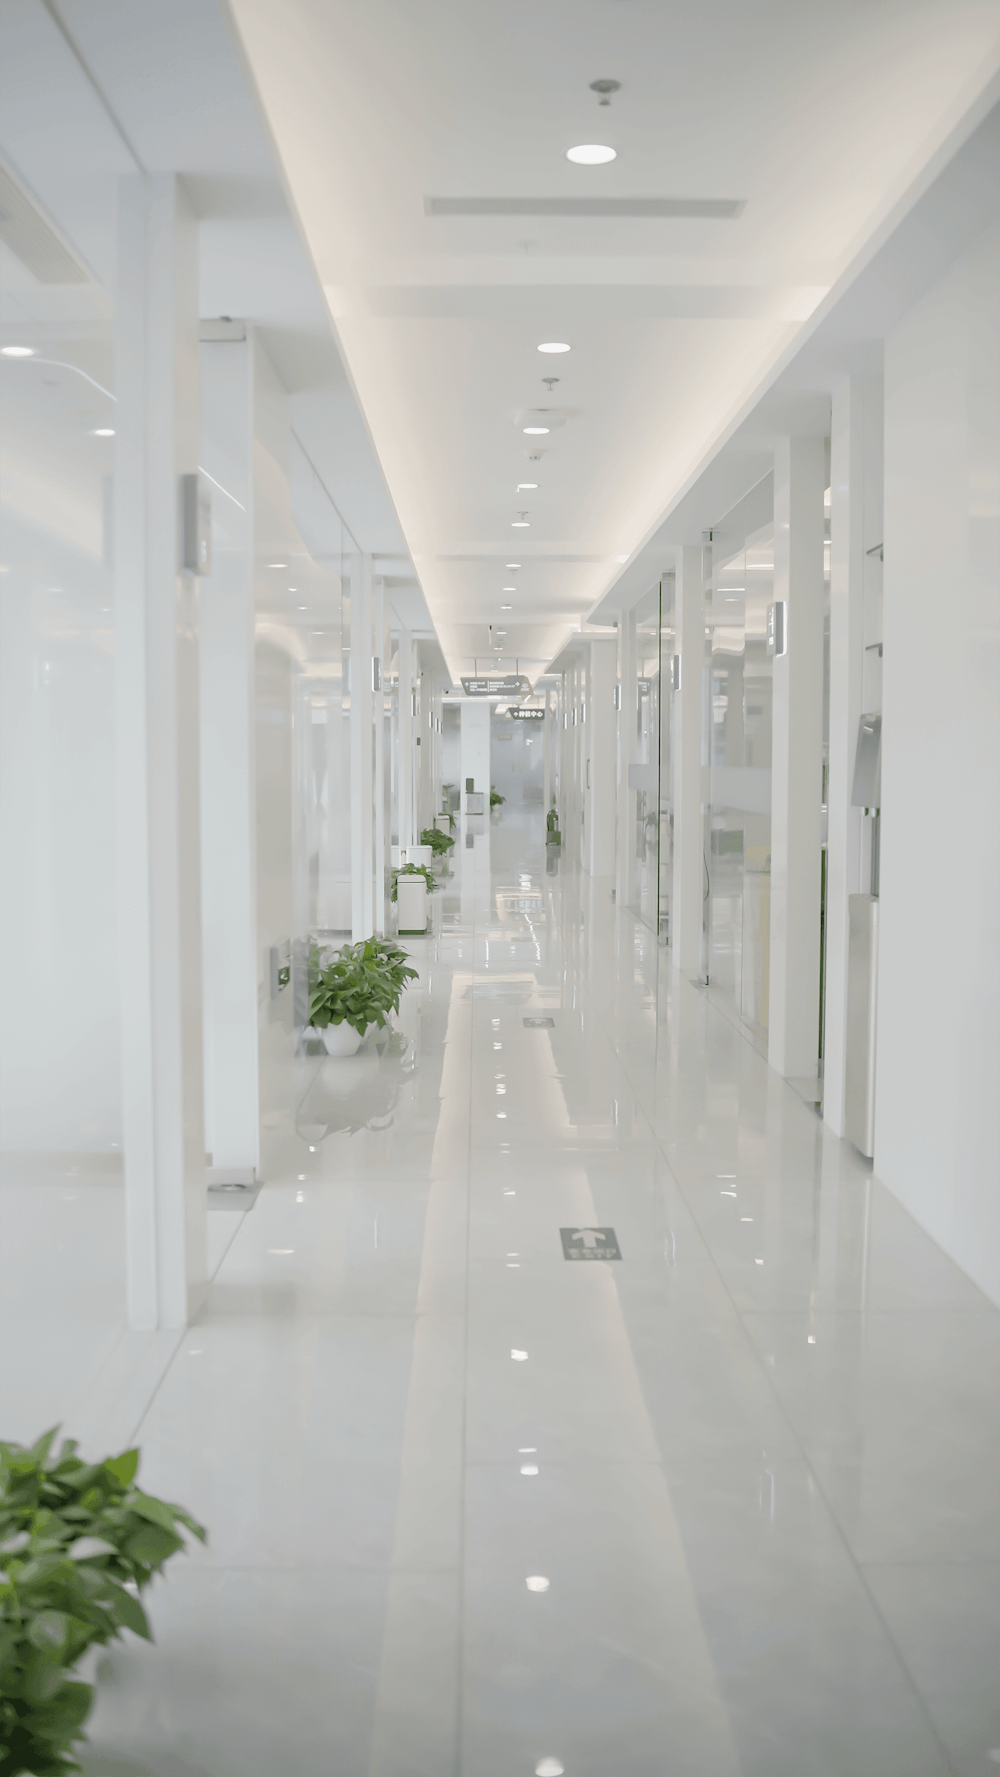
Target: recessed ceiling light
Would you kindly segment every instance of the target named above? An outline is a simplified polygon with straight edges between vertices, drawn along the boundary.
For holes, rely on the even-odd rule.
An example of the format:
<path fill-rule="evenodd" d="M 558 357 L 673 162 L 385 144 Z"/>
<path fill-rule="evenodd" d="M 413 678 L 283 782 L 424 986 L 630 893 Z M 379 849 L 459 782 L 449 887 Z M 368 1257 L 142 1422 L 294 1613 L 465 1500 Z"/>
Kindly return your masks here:
<path fill-rule="evenodd" d="M 270 567 L 274 569 L 286 569 L 289 564 L 282 562 L 278 562 L 269 564 Z"/>
<path fill-rule="evenodd" d="M 512 528 L 530 528 L 530 521 L 522 520 L 517 521 L 512 521 Z"/>
<path fill-rule="evenodd" d="M 571 349 L 569 344 L 561 342 L 549 342 L 538 345 L 537 351 L 548 354 L 559 354 L 567 352 Z"/>
<path fill-rule="evenodd" d="M 34 351 L 31 347 L 12 345 L 1 348 L 2 354 L 11 357 L 26 357 L 34 355 Z"/>
<path fill-rule="evenodd" d="M 115 436 L 115 430 L 112 428 L 98 428 L 94 430 L 93 435 L 99 437 L 111 437 Z"/>
<path fill-rule="evenodd" d="M 515 570 L 520 568 L 521 564 L 513 563 L 506 563 L 505 566 L 508 570 Z"/>
<path fill-rule="evenodd" d="M 517 587 L 511 586 L 500 589 L 505 592 L 512 592 L 516 590 Z"/>
<path fill-rule="evenodd" d="M 549 432 L 549 427 L 531 426 L 527 426 L 522 429 L 524 434 L 529 435 L 547 435 Z"/>
<path fill-rule="evenodd" d="M 516 491 L 537 490 L 539 484 L 529 483 L 522 483 L 517 484 Z"/>
<path fill-rule="evenodd" d="M 512 605 L 507 604 L 500 607 L 501 611 L 512 611 L 513 608 Z"/>
<path fill-rule="evenodd" d="M 567 151 L 566 158 L 577 164 L 588 165 L 595 165 L 608 163 L 616 158 L 616 150 L 606 145 L 587 144 L 576 146 Z"/>

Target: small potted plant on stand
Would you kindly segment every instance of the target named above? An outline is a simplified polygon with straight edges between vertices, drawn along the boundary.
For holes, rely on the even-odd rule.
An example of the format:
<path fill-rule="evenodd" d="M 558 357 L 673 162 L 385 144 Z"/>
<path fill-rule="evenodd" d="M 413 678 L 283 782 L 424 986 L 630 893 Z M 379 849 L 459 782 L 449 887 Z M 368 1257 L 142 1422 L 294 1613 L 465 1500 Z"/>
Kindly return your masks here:
<path fill-rule="evenodd" d="M 505 804 L 506 798 L 493 787 L 491 785 L 490 796 L 490 809 L 491 813 L 496 809 Z"/>
<path fill-rule="evenodd" d="M 442 859 L 454 848 L 455 840 L 446 832 L 434 827 L 422 830 L 420 837 L 422 845 L 429 846 L 434 860 Z"/>
<path fill-rule="evenodd" d="M 392 874 L 391 900 L 398 906 L 397 930 L 401 933 L 425 933 L 428 923 L 427 895 L 436 887 L 434 878 L 428 865 L 408 863 Z"/>
<path fill-rule="evenodd" d="M 546 846 L 561 847 L 561 837 L 559 826 L 558 813 L 554 802 L 546 817 Z"/>
<path fill-rule="evenodd" d="M 408 981 L 416 978 L 417 971 L 407 965 L 407 953 L 392 941 L 373 937 L 335 950 L 312 945 L 309 964 L 309 1027 L 322 1040 L 329 1056 L 354 1056 L 370 1027 L 383 1028 L 390 1014 L 398 1010 L 401 994 Z"/>

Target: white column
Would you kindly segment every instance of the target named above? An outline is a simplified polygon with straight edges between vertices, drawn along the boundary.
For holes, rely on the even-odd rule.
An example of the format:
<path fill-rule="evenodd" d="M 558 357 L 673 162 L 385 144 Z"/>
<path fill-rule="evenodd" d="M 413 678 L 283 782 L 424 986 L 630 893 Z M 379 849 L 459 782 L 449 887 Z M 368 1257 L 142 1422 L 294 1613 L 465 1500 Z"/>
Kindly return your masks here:
<path fill-rule="evenodd" d="M 839 1136 L 844 1133 L 844 1107 L 849 895 L 868 890 L 862 879 L 862 811 L 851 806 L 854 759 L 863 698 L 866 550 L 881 542 L 881 379 L 845 378 L 834 391 L 831 434 L 831 558 L 830 699 L 823 1118 Z"/>
<path fill-rule="evenodd" d="M 201 462 L 213 479 L 213 568 L 202 584 L 200 638 L 201 834 L 206 1146 L 216 1168 L 256 1170 L 259 1157 L 259 1099 L 256 871 L 253 502 L 253 341 L 235 339 L 201 344 Z"/>
<path fill-rule="evenodd" d="M 372 673 L 373 798 L 373 911 L 372 930 L 382 936 L 387 929 L 386 889 L 389 835 L 386 815 L 387 779 L 390 763 L 386 754 L 384 717 L 385 698 L 382 686 L 382 675 L 388 668 L 388 651 L 385 644 L 385 615 L 386 603 L 382 576 L 374 576 L 372 583 L 372 608 L 373 662 L 377 662 L 377 687 Z"/>
<path fill-rule="evenodd" d="M 675 623 L 680 669 L 680 686 L 674 694 L 674 836 L 671 941 L 673 967 L 691 975 L 699 970 L 704 900 L 703 826 L 701 781 L 702 666 L 704 655 L 704 607 L 701 547 L 684 547 L 677 550 L 675 576 Z"/>
<path fill-rule="evenodd" d="M 589 770 L 586 867 L 592 875 L 613 877 L 615 866 L 616 715 L 614 697 L 617 668 L 617 642 L 610 640 L 593 640 L 590 645 L 590 681 L 587 716 L 584 737 Z"/>
<path fill-rule="evenodd" d="M 399 823 L 398 844 L 403 847 L 415 842 L 414 823 L 414 782 L 413 655 L 413 642 L 409 631 L 401 625 L 398 636 L 399 680 L 398 694 L 399 798 Z"/>
<path fill-rule="evenodd" d="M 490 729 L 491 707 L 488 701 L 484 698 L 478 701 L 466 700 L 460 704 L 461 810 L 464 822 L 466 811 L 466 781 L 473 778 L 475 790 L 484 792 L 484 809 L 488 814 L 490 783 Z"/>
<path fill-rule="evenodd" d="M 543 813 L 547 817 L 551 801 L 553 774 L 552 764 L 553 752 L 553 729 L 552 700 L 550 692 L 547 688 L 544 693 L 543 748 Z"/>
<path fill-rule="evenodd" d="M 787 651 L 773 662 L 770 973 L 768 1060 L 779 1073 L 792 1078 L 815 1078 L 818 1060 L 819 1015 L 823 656 L 823 558 L 825 455 L 823 438 L 780 439 L 775 451 L 774 485 L 775 601 L 787 601 Z"/>
<path fill-rule="evenodd" d="M 637 750 L 637 711 L 635 619 L 633 611 L 621 613 L 619 624 L 619 663 L 620 705 L 618 721 L 618 853 L 616 861 L 616 899 L 619 904 L 626 904 L 631 900 L 634 888 L 636 837 L 636 809 L 635 792 L 629 788 L 629 766 L 635 762 Z"/>
<path fill-rule="evenodd" d="M 176 177 L 133 175 L 120 184 L 118 246 L 115 576 L 118 798 L 118 905 L 124 1158 L 129 1319 L 137 1328 L 182 1327 L 198 1308 L 206 1283 L 206 1210 L 203 1108 L 198 746 L 198 580 L 181 570 L 178 541 L 179 477 L 198 468 L 197 232 L 195 222 Z"/>
<path fill-rule="evenodd" d="M 371 555 L 364 552 L 359 558 L 359 583 L 356 593 L 352 585 L 350 623 L 351 766 L 352 880 L 352 938 L 355 942 L 372 935 L 374 928 L 374 767 L 372 665 L 372 590 Z"/>

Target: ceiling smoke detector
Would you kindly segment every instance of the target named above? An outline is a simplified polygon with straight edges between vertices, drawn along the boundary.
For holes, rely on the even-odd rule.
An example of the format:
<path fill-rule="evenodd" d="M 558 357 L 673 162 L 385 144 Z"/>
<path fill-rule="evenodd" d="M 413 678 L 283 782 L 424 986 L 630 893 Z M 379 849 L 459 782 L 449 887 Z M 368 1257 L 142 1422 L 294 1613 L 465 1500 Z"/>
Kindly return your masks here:
<path fill-rule="evenodd" d="M 590 83 L 590 89 L 599 95 L 599 106 L 609 106 L 611 102 L 611 96 L 621 89 L 621 83 L 615 79 L 601 78 Z"/>

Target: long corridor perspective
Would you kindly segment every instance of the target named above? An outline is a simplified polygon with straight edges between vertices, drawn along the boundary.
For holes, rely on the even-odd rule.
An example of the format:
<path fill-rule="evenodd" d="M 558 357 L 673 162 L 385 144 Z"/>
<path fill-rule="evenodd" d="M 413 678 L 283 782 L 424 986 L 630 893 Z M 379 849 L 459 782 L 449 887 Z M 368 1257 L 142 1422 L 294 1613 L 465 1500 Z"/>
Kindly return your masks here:
<path fill-rule="evenodd" d="M 671 974 L 651 934 L 572 868 L 546 869 L 540 811 L 513 809 L 457 854 L 426 940 L 407 941 L 421 969 L 392 1041 L 370 1038 L 355 1061 L 302 1060 L 295 1125 L 252 1212 L 210 1215 L 215 1268 L 207 1307 L 184 1339 L 138 1431 L 146 1471 L 211 1527 L 211 1541 L 152 1595 L 157 1641 L 109 1656 L 85 1767 L 91 1777 L 518 1777 L 536 1772 L 590 1777 L 924 1777 L 985 1771 L 1000 1736 L 996 1689 L 1000 1539 L 996 1311 L 695 987 Z"/>
<path fill-rule="evenodd" d="M 164 0 L 0 0 L 0 1777 L 977 1777 L 1000 1776 L 1000 0 Z"/>

